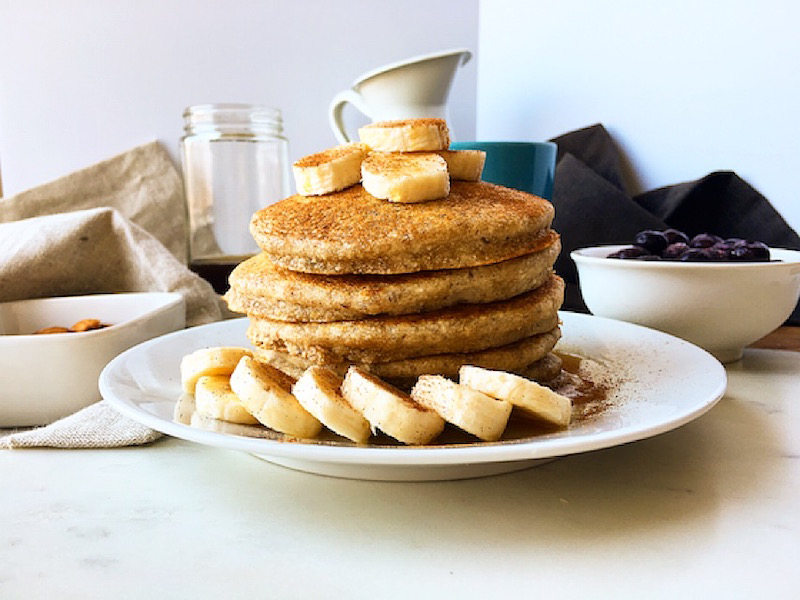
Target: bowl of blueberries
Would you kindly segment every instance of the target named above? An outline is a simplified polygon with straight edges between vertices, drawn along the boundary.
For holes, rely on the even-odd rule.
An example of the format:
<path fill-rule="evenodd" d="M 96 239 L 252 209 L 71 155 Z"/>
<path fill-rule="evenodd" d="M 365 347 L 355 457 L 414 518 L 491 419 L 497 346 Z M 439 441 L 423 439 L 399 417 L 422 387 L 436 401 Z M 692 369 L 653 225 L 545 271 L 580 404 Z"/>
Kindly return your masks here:
<path fill-rule="evenodd" d="M 782 325 L 791 314 L 800 299 L 800 251 L 772 248 L 761 242 L 736 238 L 724 239 L 708 232 L 690 236 L 674 228 L 661 231 L 647 230 L 637 233 L 630 244 L 586 248 L 573 251 L 570 255 L 577 268 L 581 294 L 589 310 L 595 315 L 639 324 L 677 336 L 706 350 L 722 362 L 732 362 L 741 358 L 744 348 Z"/>

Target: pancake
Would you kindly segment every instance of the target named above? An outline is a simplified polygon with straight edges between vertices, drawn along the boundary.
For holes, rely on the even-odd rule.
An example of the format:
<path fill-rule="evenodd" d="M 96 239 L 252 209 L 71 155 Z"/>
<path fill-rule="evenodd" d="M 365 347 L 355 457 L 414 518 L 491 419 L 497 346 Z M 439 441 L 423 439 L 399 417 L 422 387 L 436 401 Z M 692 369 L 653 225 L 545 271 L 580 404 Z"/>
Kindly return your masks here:
<path fill-rule="evenodd" d="M 472 352 L 509 344 L 532 335 L 549 331 L 558 325 L 558 310 L 563 300 L 564 281 L 553 273 L 544 284 L 533 290 L 509 299 L 485 304 L 460 305 L 426 313 L 323 323 L 283 322 L 251 315 L 247 336 L 255 346 L 279 350 L 320 363 L 347 361 L 370 363 L 396 360 L 435 354 Z"/>
<path fill-rule="evenodd" d="M 449 195 L 442 199 L 412 204 L 397 204 L 374 198 L 359 185 L 326 195 L 324 199 L 294 195 L 256 212 L 251 219 L 250 231 L 254 239 L 270 260 L 280 267 L 300 272 L 324 274 L 390 274 L 473 267 L 499 262 L 541 250 L 552 243 L 549 229 L 554 216 L 554 207 L 547 200 L 519 191 L 484 182 L 467 182 L 453 181 Z"/>
<path fill-rule="evenodd" d="M 557 327 L 549 331 L 531 336 L 507 345 L 469 353 L 450 353 L 416 357 L 402 360 L 373 363 L 336 362 L 323 365 L 343 375 L 352 363 L 378 376 L 394 382 L 401 380 L 411 383 L 419 376 L 425 374 L 437 374 L 457 379 L 459 368 L 465 364 L 517 373 L 539 381 L 544 381 L 554 378 L 561 370 L 561 360 L 550 352 L 561 337 L 561 329 Z M 257 360 L 267 363 L 295 377 L 299 377 L 306 368 L 316 363 L 304 358 L 290 355 L 285 352 L 266 348 L 255 347 L 254 354 Z"/>
<path fill-rule="evenodd" d="M 239 264 L 229 276 L 230 289 L 224 296 L 231 311 L 282 321 L 313 321 L 317 322 L 351 320 L 378 315 L 399 315 L 432 311 L 459 304 L 482 304 L 510 298 L 540 286 L 548 279 L 561 247 L 558 235 L 550 231 L 550 245 L 539 251 L 490 265 L 461 269 L 453 269 L 394 275 L 319 275 L 293 272 L 276 267 L 263 252 Z"/>

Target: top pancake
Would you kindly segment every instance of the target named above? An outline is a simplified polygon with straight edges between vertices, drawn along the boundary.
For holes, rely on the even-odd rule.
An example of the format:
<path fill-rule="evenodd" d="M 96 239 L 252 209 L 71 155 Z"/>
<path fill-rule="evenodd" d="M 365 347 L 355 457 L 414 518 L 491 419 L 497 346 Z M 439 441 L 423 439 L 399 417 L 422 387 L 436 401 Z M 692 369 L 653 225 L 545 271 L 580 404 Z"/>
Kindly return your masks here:
<path fill-rule="evenodd" d="M 554 209 L 549 201 L 523 192 L 484 182 L 453 182 L 447 198 L 412 205 L 391 203 L 372 197 L 359 185 L 318 198 L 295 195 L 260 210 L 253 215 L 249 229 L 256 242 L 273 263 L 283 268 L 307 273 L 330 274 L 389 274 L 471 267 L 494 263 L 536 251 L 549 245 L 549 228 L 554 217 Z"/>

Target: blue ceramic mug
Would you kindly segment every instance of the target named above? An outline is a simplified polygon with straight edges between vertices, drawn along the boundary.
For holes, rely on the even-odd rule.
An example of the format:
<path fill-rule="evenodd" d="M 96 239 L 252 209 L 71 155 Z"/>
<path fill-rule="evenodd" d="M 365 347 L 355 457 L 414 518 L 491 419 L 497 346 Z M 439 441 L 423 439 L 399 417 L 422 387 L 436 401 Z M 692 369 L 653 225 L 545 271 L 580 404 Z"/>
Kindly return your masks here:
<path fill-rule="evenodd" d="M 552 201 L 552 195 L 556 161 L 557 145 L 552 142 L 469 141 L 467 142 L 453 142 L 450 147 L 454 150 L 473 149 L 486 151 L 486 159 L 481 180 L 517 189 L 539 196 Z"/>

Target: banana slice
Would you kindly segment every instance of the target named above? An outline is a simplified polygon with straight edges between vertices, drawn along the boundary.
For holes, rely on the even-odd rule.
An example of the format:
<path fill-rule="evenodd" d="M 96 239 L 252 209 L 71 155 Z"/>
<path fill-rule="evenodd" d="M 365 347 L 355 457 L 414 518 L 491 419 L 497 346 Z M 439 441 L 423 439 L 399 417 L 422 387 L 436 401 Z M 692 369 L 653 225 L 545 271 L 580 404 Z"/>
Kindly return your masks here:
<path fill-rule="evenodd" d="M 451 180 L 472 181 L 480 181 L 485 162 L 486 154 L 483 150 L 444 150 L 437 153 L 446 161 L 449 174 Z"/>
<path fill-rule="evenodd" d="M 509 402 L 497 399 L 463 385 L 458 384 L 444 377 L 436 375 L 421 375 L 411 392 L 411 397 L 420 404 L 439 413 L 447 421 L 485 441 L 495 441 L 500 438 L 506 427 L 512 408 Z"/>
<path fill-rule="evenodd" d="M 291 392 L 295 379 L 269 365 L 263 364 L 248 356 L 243 356 L 230 377 L 230 384 L 233 391 L 239 398 L 245 408 L 249 412 L 264 425 L 276 431 L 301 438 L 313 438 L 322 430 L 322 424 L 303 408 Z"/>
<path fill-rule="evenodd" d="M 243 356 L 252 356 L 251 351 L 245 348 L 237 347 L 210 347 L 197 350 L 183 357 L 181 362 L 180 369 L 182 385 L 185 393 L 194 394 L 197 381 L 203 375 L 230 375 Z"/>
<path fill-rule="evenodd" d="M 298 194 L 305 196 L 322 195 L 343 189 L 358 183 L 361 178 L 361 164 L 369 150 L 365 144 L 357 143 L 351 143 L 334 147 L 302 158 L 294 163 L 292 169 Z"/>
<path fill-rule="evenodd" d="M 190 425 L 190 420 L 192 415 L 195 414 L 195 399 L 193 394 L 182 393 L 176 403 L 173 412 L 173 420 L 184 425 Z"/>
<path fill-rule="evenodd" d="M 283 352 L 267 348 L 262 348 L 258 347 L 254 351 L 253 357 L 261 363 L 265 363 L 283 372 L 293 378 L 298 379 L 302 376 L 305 371 L 312 363 L 304 358 L 289 355 Z"/>
<path fill-rule="evenodd" d="M 355 409 L 361 412 L 370 424 L 373 430 L 379 429 L 390 436 L 405 444 L 416 445 L 427 444 L 439 435 L 444 427 L 444 421 L 440 415 L 414 401 L 409 395 L 355 366 L 351 366 L 348 370 L 341 388 L 341 393 Z"/>
<path fill-rule="evenodd" d="M 365 443 L 371 435 L 369 423 L 360 412 L 355 409 L 340 393 L 340 389 L 343 382 L 342 378 L 329 369 L 319 366 L 310 366 L 293 386 L 292 392 L 303 407 L 332 431 L 357 443 Z"/>
<path fill-rule="evenodd" d="M 207 375 L 199 378 L 195 388 L 195 411 L 204 416 L 233 423 L 253 425 L 260 422 L 247 411 L 238 397 L 231 389 L 229 375 Z"/>
<path fill-rule="evenodd" d="M 371 152 L 361 164 L 362 184 L 365 190 L 374 197 L 400 203 L 416 203 L 446 197 L 450 188 L 450 180 L 445 160 L 436 153 L 405 153 Z"/>
<path fill-rule="evenodd" d="M 359 136 L 361 141 L 369 146 L 373 151 L 396 152 L 428 152 L 448 149 L 450 141 L 449 129 L 444 119 L 422 118 L 376 122 L 359 128 Z"/>
<path fill-rule="evenodd" d="M 564 428 L 571 422 L 572 403 L 569 398 L 559 394 L 550 389 L 535 382 L 520 376 L 500 371 L 495 371 L 469 365 L 465 365 L 460 368 L 459 375 L 460 383 L 495 398 L 506 400 L 527 415 Z"/>

